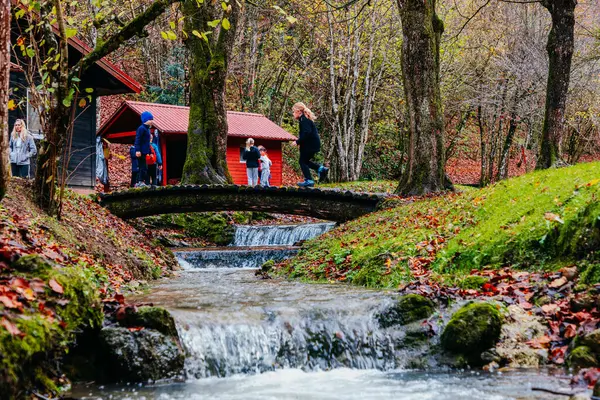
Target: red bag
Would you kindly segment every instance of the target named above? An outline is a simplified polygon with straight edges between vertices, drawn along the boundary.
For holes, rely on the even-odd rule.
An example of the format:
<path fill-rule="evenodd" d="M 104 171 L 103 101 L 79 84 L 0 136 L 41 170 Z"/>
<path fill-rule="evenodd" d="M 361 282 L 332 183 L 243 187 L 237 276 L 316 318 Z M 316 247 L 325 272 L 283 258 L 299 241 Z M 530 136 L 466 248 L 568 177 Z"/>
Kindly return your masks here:
<path fill-rule="evenodd" d="M 150 147 L 150 154 L 147 154 L 146 157 L 146 164 L 149 165 L 153 165 L 155 164 L 157 160 L 155 151 L 152 145 Z"/>

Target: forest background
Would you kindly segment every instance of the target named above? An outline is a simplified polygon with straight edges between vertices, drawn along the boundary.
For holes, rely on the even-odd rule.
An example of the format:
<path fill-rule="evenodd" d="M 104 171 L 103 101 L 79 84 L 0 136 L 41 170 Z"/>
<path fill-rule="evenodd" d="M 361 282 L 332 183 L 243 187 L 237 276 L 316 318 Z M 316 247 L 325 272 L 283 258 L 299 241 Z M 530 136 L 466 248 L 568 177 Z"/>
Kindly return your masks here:
<path fill-rule="evenodd" d="M 296 101 L 303 101 L 315 111 L 324 145 L 322 157 L 331 167 L 331 178 L 337 181 L 364 179 L 398 179 L 405 164 L 408 134 L 401 66 L 402 28 L 395 2 L 375 0 L 369 2 L 349 2 L 343 8 L 322 0 L 314 3 L 260 1 L 246 2 L 237 32 L 227 80 L 226 102 L 229 110 L 261 113 L 293 133 L 297 129 L 289 111 Z M 440 49 L 440 71 L 445 130 L 445 148 L 448 173 L 454 183 L 484 184 L 530 171 L 535 167 L 543 121 L 548 69 L 547 41 L 551 23 L 550 13 L 538 2 L 528 2 L 455 0 L 438 2 L 437 11 L 445 26 Z M 562 159 L 569 164 L 600 157 L 600 2 L 593 0 L 578 2 L 576 10 L 575 44 L 566 117 L 566 128 L 561 143 Z M 148 87 L 145 93 L 128 98 L 159 103 L 185 105 L 189 103 L 189 56 L 183 42 L 181 8 L 174 4 L 146 28 L 148 35 L 142 40 L 132 40 L 110 56 L 111 60 Z M 117 19 L 129 20 L 152 2 L 123 1 L 115 9 Z M 101 98 L 99 124 L 111 114 L 124 97 Z M 92 23 L 79 35 L 94 47 L 98 38 Z M 90 13 L 97 15 L 102 6 L 100 0 L 86 0 Z M 291 146 L 285 159 L 296 160 Z"/>

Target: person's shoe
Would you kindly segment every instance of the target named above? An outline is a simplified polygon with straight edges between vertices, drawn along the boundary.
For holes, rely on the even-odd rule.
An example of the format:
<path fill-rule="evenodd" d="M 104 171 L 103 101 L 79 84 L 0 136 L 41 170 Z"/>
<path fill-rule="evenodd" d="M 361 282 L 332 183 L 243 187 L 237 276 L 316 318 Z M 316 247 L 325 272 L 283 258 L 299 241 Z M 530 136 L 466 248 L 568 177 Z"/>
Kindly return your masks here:
<path fill-rule="evenodd" d="M 320 166 L 318 171 L 319 177 L 319 182 L 323 182 L 323 181 L 327 180 L 328 176 L 329 168 L 328 168 L 324 166 Z"/>
<path fill-rule="evenodd" d="M 135 188 L 144 188 L 148 186 L 146 184 L 142 182 L 138 182 L 137 184 L 136 182 Z"/>
<path fill-rule="evenodd" d="M 298 186 L 303 187 L 313 187 L 315 183 L 313 180 L 305 180 L 304 182 L 300 182 L 299 181 Z"/>

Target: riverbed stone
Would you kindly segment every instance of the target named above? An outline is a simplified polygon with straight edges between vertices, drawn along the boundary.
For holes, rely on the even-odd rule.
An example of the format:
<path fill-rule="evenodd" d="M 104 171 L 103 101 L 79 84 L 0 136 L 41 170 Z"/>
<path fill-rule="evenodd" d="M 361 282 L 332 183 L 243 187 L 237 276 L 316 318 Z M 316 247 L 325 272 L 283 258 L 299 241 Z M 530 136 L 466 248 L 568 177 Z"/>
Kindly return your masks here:
<path fill-rule="evenodd" d="M 441 344 L 443 349 L 448 353 L 463 357 L 469 364 L 478 365 L 482 364 L 481 353 L 493 347 L 500 337 L 502 322 L 502 318 L 497 308 L 493 305 L 486 302 L 480 303 L 469 303 L 460 308 L 451 318 L 449 322 L 444 329 L 441 338 Z"/>
<path fill-rule="evenodd" d="M 582 368 L 593 367 L 598 365 L 598 361 L 595 355 L 592 351 L 588 346 L 579 346 L 572 350 L 568 357 L 568 363 L 570 367 L 577 368 Z"/>
<path fill-rule="evenodd" d="M 589 347 L 590 349 L 595 355 L 600 356 L 600 329 L 597 329 L 581 338 L 577 341 L 580 345 Z"/>
<path fill-rule="evenodd" d="M 126 310 L 125 318 L 124 318 L 118 322 L 121 326 L 130 328 L 143 327 L 156 330 L 163 334 L 174 338 L 178 338 L 175 322 L 172 316 L 166 309 L 160 307 L 144 306 L 136 309 L 130 308 Z"/>
<path fill-rule="evenodd" d="M 106 370 L 112 380 L 128 382 L 145 382 L 149 380 L 156 380 L 175 377 L 181 373 L 184 363 L 184 355 L 174 339 L 155 330 L 145 329 L 133 332 L 126 328 L 120 327 L 109 327 L 102 329 L 99 336 L 101 349 L 105 358 Z"/>
<path fill-rule="evenodd" d="M 381 311 L 376 317 L 381 327 L 385 328 L 397 325 L 405 325 L 416 321 L 425 319 L 431 316 L 435 310 L 435 305 L 432 300 L 417 294 L 408 294 L 399 298 L 398 301 Z"/>

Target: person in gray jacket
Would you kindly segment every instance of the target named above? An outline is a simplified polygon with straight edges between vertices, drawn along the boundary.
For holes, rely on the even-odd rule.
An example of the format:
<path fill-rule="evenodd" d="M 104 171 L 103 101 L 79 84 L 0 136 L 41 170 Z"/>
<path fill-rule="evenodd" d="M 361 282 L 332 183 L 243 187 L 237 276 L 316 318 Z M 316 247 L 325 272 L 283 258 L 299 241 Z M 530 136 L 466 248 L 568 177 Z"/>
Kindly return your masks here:
<path fill-rule="evenodd" d="M 34 140 L 27 130 L 25 123 L 22 119 L 17 119 L 14 124 L 9 143 L 11 169 L 12 175 L 16 177 L 29 178 L 30 168 L 30 159 L 37 154 L 37 151 Z"/>

